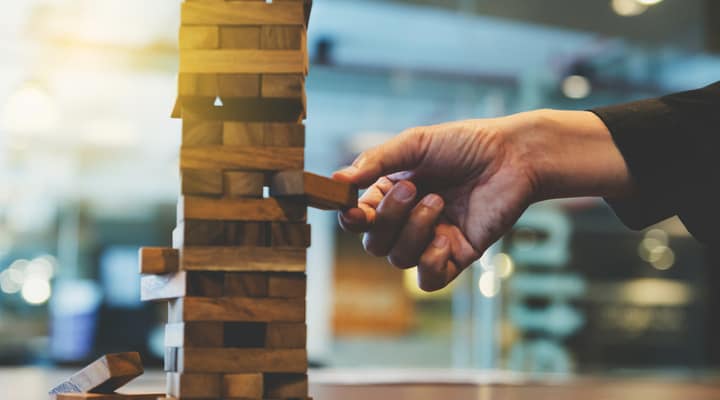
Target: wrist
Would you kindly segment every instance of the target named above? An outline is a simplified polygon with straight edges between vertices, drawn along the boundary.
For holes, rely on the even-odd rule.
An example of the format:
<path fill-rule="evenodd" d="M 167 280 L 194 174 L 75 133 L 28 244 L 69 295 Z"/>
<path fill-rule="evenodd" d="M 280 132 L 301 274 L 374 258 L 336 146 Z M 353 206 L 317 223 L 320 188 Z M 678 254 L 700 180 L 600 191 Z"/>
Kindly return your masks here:
<path fill-rule="evenodd" d="M 592 112 L 583 111 L 537 110 L 526 114 L 523 118 L 530 118 L 532 129 L 523 135 L 537 179 L 537 196 L 541 199 L 566 197 L 597 196 L 619 198 L 631 196 L 633 189 L 633 182 L 624 159 L 614 142 L 611 133 L 599 117 Z"/>

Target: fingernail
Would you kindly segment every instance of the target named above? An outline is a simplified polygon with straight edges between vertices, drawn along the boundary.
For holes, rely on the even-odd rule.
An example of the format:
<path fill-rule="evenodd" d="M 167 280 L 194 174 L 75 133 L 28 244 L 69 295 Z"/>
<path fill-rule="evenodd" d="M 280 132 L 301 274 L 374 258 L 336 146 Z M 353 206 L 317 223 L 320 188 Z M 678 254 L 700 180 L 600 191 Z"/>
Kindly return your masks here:
<path fill-rule="evenodd" d="M 441 197 L 437 195 L 432 194 L 425 197 L 422 202 L 423 204 L 424 205 L 430 208 L 435 209 L 442 207 L 442 199 Z"/>
<path fill-rule="evenodd" d="M 437 248 L 441 249 L 446 247 L 448 243 L 448 239 L 446 236 L 442 235 L 437 235 L 439 236 L 436 236 L 432 243 L 433 246 Z"/>
<path fill-rule="evenodd" d="M 415 189 L 406 183 L 399 183 L 393 190 L 393 196 L 396 200 L 403 201 L 407 201 L 413 198 L 415 194 Z"/>

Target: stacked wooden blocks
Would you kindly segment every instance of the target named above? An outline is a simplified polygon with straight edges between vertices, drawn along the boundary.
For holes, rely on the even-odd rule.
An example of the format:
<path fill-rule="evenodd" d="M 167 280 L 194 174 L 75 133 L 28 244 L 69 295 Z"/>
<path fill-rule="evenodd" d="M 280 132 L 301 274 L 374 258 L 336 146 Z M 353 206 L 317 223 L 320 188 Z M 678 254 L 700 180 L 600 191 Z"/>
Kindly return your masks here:
<path fill-rule="evenodd" d="M 304 399 L 308 397 L 305 310 L 306 286 L 306 250 L 310 243 L 310 226 L 306 224 L 306 206 L 311 205 L 328 210 L 357 205 L 357 188 L 304 172 L 305 119 L 305 78 L 307 70 L 306 28 L 311 2 L 299 0 L 251 1 L 189 0 L 181 6 L 179 95 L 173 115 L 183 119 L 182 146 L 180 151 L 181 195 L 178 205 L 178 223 L 173 235 L 173 248 L 141 248 L 142 300 L 169 300 L 165 363 L 168 395 L 178 399 Z"/>

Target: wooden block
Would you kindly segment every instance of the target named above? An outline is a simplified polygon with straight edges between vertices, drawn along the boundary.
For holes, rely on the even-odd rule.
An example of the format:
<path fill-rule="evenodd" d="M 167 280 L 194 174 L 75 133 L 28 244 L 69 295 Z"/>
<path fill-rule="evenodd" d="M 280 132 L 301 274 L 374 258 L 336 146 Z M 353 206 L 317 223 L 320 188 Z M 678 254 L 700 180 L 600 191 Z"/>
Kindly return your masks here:
<path fill-rule="evenodd" d="M 268 223 L 260 222 L 248 222 L 226 221 L 225 223 L 225 238 L 224 245 L 229 246 L 269 246 L 269 227 Z"/>
<path fill-rule="evenodd" d="M 275 247 L 310 247 L 311 243 L 311 226 L 304 223 L 280 223 L 274 222 L 270 224 L 270 241 L 269 245 Z"/>
<path fill-rule="evenodd" d="M 264 398 L 306 398 L 308 395 L 308 380 L 306 374 L 277 374 L 269 373 L 264 375 Z"/>
<path fill-rule="evenodd" d="M 104 355 L 73 375 L 66 381 L 51 389 L 49 393 L 53 394 L 73 392 L 84 392 L 111 393 L 142 374 L 144 372 L 139 353 L 135 352 L 128 352 L 126 353 L 117 353 Z"/>
<path fill-rule="evenodd" d="M 273 123 L 251 123 L 245 122 L 225 121 L 223 131 L 223 145 L 256 146 L 297 147 L 304 147 L 305 143 L 305 127 L 301 124 Z"/>
<path fill-rule="evenodd" d="M 306 248 L 268 247 L 253 247 L 249 246 L 239 247 L 217 247 L 190 247 L 181 249 L 180 263 L 182 270 L 193 271 L 231 271 L 240 272 L 244 271 L 269 272 L 304 272 L 306 263 Z"/>
<path fill-rule="evenodd" d="M 217 74 L 218 90 L 217 95 L 224 99 L 226 102 L 229 98 L 240 97 L 258 97 L 260 94 L 260 75 L 256 74 Z"/>
<path fill-rule="evenodd" d="M 185 297 L 170 301 L 168 321 L 172 323 L 186 321 L 213 321 L 236 322 L 300 322 L 305 320 L 305 301 L 296 299 L 223 297 L 219 298 Z"/>
<path fill-rule="evenodd" d="M 182 169 L 181 172 L 181 193 L 184 195 L 202 195 L 217 196 L 222 195 L 224 191 L 223 184 L 223 174 L 221 170 L 186 169 Z"/>
<path fill-rule="evenodd" d="M 186 25 L 305 25 L 305 17 L 306 13 L 304 4 L 297 2 L 281 2 L 267 3 L 259 2 L 219 2 L 208 4 L 201 2 L 186 2 L 182 4 L 181 13 L 181 24 Z"/>
<path fill-rule="evenodd" d="M 178 75 L 178 96 L 190 96 L 213 97 L 218 96 L 218 79 L 216 74 L 192 74 L 182 73 Z"/>
<path fill-rule="evenodd" d="M 139 249 L 139 254 L 140 274 L 163 274 L 178 271 L 179 255 L 176 249 L 160 247 L 144 247 Z"/>
<path fill-rule="evenodd" d="M 189 146 L 209 146 L 222 144 L 223 130 L 223 126 L 221 121 L 209 121 L 193 119 L 183 115 L 182 140 L 182 145 L 186 147 Z"/>
<path fill-rule="evenodd" d="M 263 397 L 263 390 L 264 386 L 263 381 L 263 375 L 260 373 L 249 373 L 245 374 L 224 374 L 222 382 L 222 396 L 225 398 L 262 399 Z"/>
<path fill-rule="evenodd" d="M 220 28 L 220 47 L 226 49 L 256 49 L 260 48 L 260 44 L 261 28 L 258 26 L 224 26 Z"/>
<path fill-rule="evenodd" d="M 266 74 L 262 76 L 261 95 L 263 97 L 278 97 L 282 98 L 287 97 L 293 97 L 302 98 L 305 93 L 305 77 L 300 74 Z"/>
<path fill-rule="evenodd" d="M 303 42 L 302 35 L 304 28 L 297 26 L 276 26 L 264 25 L 262 29 L 260 37 L 260 48 L 268 50 L 301 50 Z"/>
<path fill-rule="evenodd" d="M 224 172 L 224 195 L 231 197 L 238 197 L 263 198 L 263 189 L 265 181 L 265 175 L 260 172 L 230 171 Z"/>
<path fill-rule="evenodd" d="M 225 339 L 223 347 L 242 348 L 264 348 L 266 340 L 266 323 L 250 322 L 227 322 L 225 325 L 224 337 Z"/>
<path fill-rule="evenodd" d="M 254 199 L 230 198 L 210 198 L 194 196 L 180 196 L 177 214 L 179 221 L 194 219 L 207 220 L 252 221 L 297 222 L 305 221 L 306 215 L 306 210 L 305 206 L 296 202 L 279 200 L 274 198 Z"/>
<path fill-rule="evenodd" d="M 164 351 L 164 355 L 163 370 L 166 372 L 178 372 L 178 348 L 172 347 L 165 347 Z"/>
<path fill-rule="evenodd" d="M 165 400 L 165 393 L 141 394 L 131 394 L 111 393 L 107 394 L 103 393 L 63 393 L 56 396 L 54 400 L 80 400 L 84 399 L 89 400 Z"/>
<path fill-rule="evenodd" d="M 266 50 L 232 49 L 207 50 L 203 49 L 188 49 L 180 52 L 180 59 L 179 72 L 184 73 L 253 74 L 269 73 L 274 74 L 306 74 L 305 52 L 300 50 Z"/>
<path fill-rule="evenodd" d="M 180 271 L 180 272 L 164 275 L 146 275 L 141 277 L 141 301 L 164 300 L 188 296 L 218 297 L 223 295 L 224 281 L 224 277 L 223 273 L 217 272 L 194 272 Z"/>
<path fill-rule="evenodd" d="M 266 325 L 265 348 L 305 348 L 307 340 L 307 326 L 303 323 L 291 323 L 273 322 Z"/>
<path fill-rule="evenodd" d="M 226 238 L 226 229 L 224 221 L 210 220 L 199 220 L 190 219 L 179 222 L 173 237 L 173 247 L 178 248 L 185 246 L 205 246 L 224 245 L 228 244 Z"/>
<path fill-rule="evenodd" d="M 166 376 L 166 385 L 168 394 L 175 397 L 185 399 L 201 399 L 220 398 L 222 395 L 222 389 L 221 384 L 222 376 L 217 374 L 204 374 L 168 373 Z"/>
<path fill-rule="evenodd" d="M 305 273 L 277 273 L 268 276 L 268 297 L 295 298 L 306 298 L 306 283 L 307 281 Z"/>
<path fill-rule="evenodd" d="M 185 348 L 179 350 L 180 370 L 184 372 L 223 373 L 292 372 L 304 373 L 307 369 L 307 355 L 305 349 L 246 349 L 224 348 Z"/>
<path fill-rule="evenodd" d="M 314 207 L 322 209 L 338 209 L 356 207 L 358 200 L 358 190 L 356 186 L 302 171 L 282 171 L 274 175 L 272 181 L 270 188 L 271 195 L 276 197 L 291 196 L 303 196 L 308 200 L 308 205 Z"/>
<path fill-rule="evenodd" d="M 222 146 L 182 147 L 180 153 L 180 165 L 182 169 L 234 169 L 257 170 L 278 170 L 303 168 L 304 162 L 304 150 L 300 148 L 284 147 L 258 147 L 226 145 Z"/>
<path fill-rule="evenodd" d="M 269 276 L 267 273 L 251 272 L 233 272 L 231 273 L 226 273 L 225 275 L 224 296 L 240 297 L 268 297 L 268 288 Z"/>
<path fill-rule="evenodd" d="M 180 26 L 179 41 L 180 49 L 216 49 L 220 47 L 220 30 L 218 26 Z"/>
<path fill-rule="evenodd" d="M 224 347 L 224 324 L 221 322 L 186 322 L 184 323 L 176 323 L 166 324 L 165 329 L 165 347 Z"/>
<path fill-rule="evenodd" d="M 205 120 L 220 121 L 271 122 L 297 123 L 304 118 L 306 109 L 305 104 L 302 99 L 292 98 L 229 98 L 223 99 L 223 106 L 219 107 L 214 105 L 214 99 L 205 97 L 178 97 L 175 117 L 179 117 Z"/>

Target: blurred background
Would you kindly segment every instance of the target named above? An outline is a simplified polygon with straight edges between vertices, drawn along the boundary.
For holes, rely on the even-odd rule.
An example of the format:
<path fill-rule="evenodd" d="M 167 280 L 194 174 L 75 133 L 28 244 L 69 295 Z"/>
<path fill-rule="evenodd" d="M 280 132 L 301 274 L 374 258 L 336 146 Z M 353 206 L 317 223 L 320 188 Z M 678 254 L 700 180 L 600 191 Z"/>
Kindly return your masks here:
<path fill-rule="evenodd" d="M 142 350 L 147 364 L 160 364 L 165 305 L 139 303 L 138 246 L 170 245 L 178 186 L 179 122 L 169 118 L 176 91 L 179 1 L 29 0 L 4 2 L 0 16 L 0 350 L 0 365 L 75 365 L 110 351 Z M 720 366 L 720 326 L 712 311 L 720 308 L 718 249 L 702 249 L 674 219 L 642 232 L 627 231 L 600 199 L 577 199 L 542 203 L 531 208 L 512 231 L 447 289 L 431 295 L 418 291 L 414 271 L 401 271 L 363 254 L 359 238 L 337 231 L 334 214 L 310 211 L 313 235 L 308 264 L 309 356 L 316 366 L 350 367 L 500 368 L 518 371 L 566 373 L 648 371 L 690 372 Z M 381 1 L 315 0 L 309 39 L 312 67 L 308 78 L 307 169 L 324 175 L 351 161 L 357 153 L 408 127 L 467 118 L 492 117 L 542 107 L 580 109 L 695 88 L 720 79 L 720 2 L 709 0 L 429 0 Z"/>

